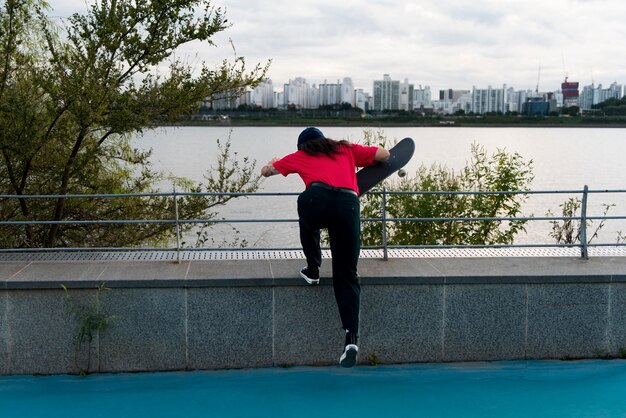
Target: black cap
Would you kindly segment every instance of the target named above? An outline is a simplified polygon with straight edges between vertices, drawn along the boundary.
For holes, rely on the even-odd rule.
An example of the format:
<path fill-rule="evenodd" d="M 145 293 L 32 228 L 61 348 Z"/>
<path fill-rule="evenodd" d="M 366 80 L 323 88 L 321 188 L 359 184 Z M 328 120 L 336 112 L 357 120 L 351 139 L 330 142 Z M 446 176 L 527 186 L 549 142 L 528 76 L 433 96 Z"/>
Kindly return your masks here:
<path fill-rule="evenodd" d="M 321 138 L 325 138 L 324 134 L 317 128 L 313 127 L 308 127 L 301 132 L 298 138 L 298 149 L 300 149 L 303 144 L 312 140 Z"/>

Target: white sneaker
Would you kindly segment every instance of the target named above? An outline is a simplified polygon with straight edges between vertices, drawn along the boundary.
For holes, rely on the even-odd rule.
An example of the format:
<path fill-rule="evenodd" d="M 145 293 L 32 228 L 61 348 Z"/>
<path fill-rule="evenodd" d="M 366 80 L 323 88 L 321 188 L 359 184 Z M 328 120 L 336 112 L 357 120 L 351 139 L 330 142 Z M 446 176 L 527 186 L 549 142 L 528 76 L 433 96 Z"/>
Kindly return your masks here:
<path fill-rule="evenodd" d="M 312 284 L 319 284 L 319 273 L 315 274 L 309 271 L 308 267 L 304 267 L 300 272 L 300 275 L 307 283 Z"/>
<path fill-rule="evenodd" d="M 358 346 L 354 344 L 350 344 L 345 346 L 344 351 L 340 358 L 339 363 L 341 367 L 347 367 L 345 368 L 353 367 L 356 363 L 358 351 Z"/>

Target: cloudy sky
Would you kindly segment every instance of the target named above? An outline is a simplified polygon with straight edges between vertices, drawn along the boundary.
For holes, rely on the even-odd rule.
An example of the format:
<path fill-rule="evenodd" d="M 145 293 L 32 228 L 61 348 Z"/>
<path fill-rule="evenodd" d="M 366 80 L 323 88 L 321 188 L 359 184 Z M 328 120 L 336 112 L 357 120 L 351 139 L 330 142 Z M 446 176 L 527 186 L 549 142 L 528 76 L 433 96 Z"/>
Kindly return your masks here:
<path fill-rule="evenodd" d="M 382 79 L 383 74 L 418 85 L 428 85 L 434 90 L 483 88 L 505 84 L 520 89 L 535 89 L 538 78 L 541 91 L 556 91 L 565 76 L 584 85 L 602 83 L 605 87 L 615 81 L 626 85 L 626 2 L 621 0 L 330 0 L 213 0 L 214 5 L 222 8 L 233 26 L 215 38 L 216 47 L 192 45 L 179 51 L 178 55 L 216 63 L 233 55 L 230 39 L 239 55 L 245 56 L 248 63 L 272 61 L 269 74 L 276 88 L 296 77 L 303 77 L 310 83 L 333 82 L 350 76 L 356 87 L 371 92 L 373 80 Z M 88 0 L 49 0 L 55 17 L 85 11 Z"/>

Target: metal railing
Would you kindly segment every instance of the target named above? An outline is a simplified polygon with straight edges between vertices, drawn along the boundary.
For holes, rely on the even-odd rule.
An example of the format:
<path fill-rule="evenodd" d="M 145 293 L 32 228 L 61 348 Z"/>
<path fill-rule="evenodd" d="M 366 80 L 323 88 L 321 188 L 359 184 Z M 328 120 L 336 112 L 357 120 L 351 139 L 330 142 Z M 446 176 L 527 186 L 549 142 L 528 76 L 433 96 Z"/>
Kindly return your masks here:
<path fill-rule="evenodd" d="M 588 197 L 592 194 L 626 194 L 626 190 L 591 190 L 586 186 L 581 190 L 499 191 L 388 191 L 384 189 L 369 193 L 381 195 L 381 217 L 363 217 L 361 222 L 381 222 L 382 245 L 368 248 L 378 248 L 383 250 L 385 260 L 389 249 L 412 248 L 424 249 L 437 248 L 453 248 L 566 247 L 578 247 L 582 258 L 588 258 L 589 248 L 606 246 L 619 247 L 626 246 L 626 242 L 600 243 L 590 243 L 588 237 L 588 221 L 626 220 L 626 215 L 588 215 Z M 524 244 L 439 245 L 389 245 L 387 235 L 388 224 L 395 222 L 491 222 L 507 221 L 580 221 L 580 243 Z M 391 195 L 514 195 L 573 195 L 580 196 L 580 216 L 532 216 L 506 217 L 446 217 L 442 218 L 392 217 L 387 216 L 387 201 Z M 179 192 L 174 189 L 173 192 L 125 194 L 41 195 L 0 195 L 0 202 L 15 199 L 77 199 L 128 198 L 135 197 L 142 198 L 159 197 L 171 199 L 173 209 L 172 218 L 164 219 L 104 219 L 82 220 L 16 220 L 0 221 L 0 227 L 50 225 L 85 225 L 168 224 L 173 225 L 175 246 L 162 247 L 68 247 L 32 248 L 0 248 L 0 253 L 22 252 L 69 251 L 176 251 L 179 259 L 180 250 L 191 251 L 225 250 L 222 248 L 181 248 L 181 226 L 192 224 L 298 223 L 298 218 L 234 218 L 184 219 L 180 218 L 179 199 L 192 196 L 217 197 L 267 197 L 298 196 L 299 192 L 262 192 L 240 193 L 210 192 Z M 300 248 L 262 248 L 254 247 L 255 250 L 296 250 Z"/>
<path fill-rule="evenodd" d="M 586 184 L 582 190 L 566 190 L 514 191 L 420 191 L 412 192 L 382 191 L 383 197 L 382 217 L 371 219 L 383 223 L 383 249 L 386 253 L 386 248 L 437 248 L 441 245 L 428 245 L 408 246 L 386 245 L 386 222 L 436 222 L 447 221 L 470 222 L 527 221 L 580 221 L 580 243 L 526 244 L 495 244 L 473 245 L 443 245 L 448 248 L 482 248 L 486 247 L 501 248 L 530 247 L 534 248 L 557 247 L 574 247 L 580 249 L 581 258 L 588 258 L 589 247 L 626 247 L 626 242 L 598 243 L 591 243 L 588 237 L 589 221 L 626 220 L 626 215 L 588 215 L 588 199 L 590 194 L 626 194 L 626 190 L 620 189 L 590 190 Z M 527 216 L 505 217 L 458 217 L 436 218 L 402 217 L 391 218 L 386 216 L 386 196 L 399 194 L 442 195 L 510 195 L 516 194 L 529 195 L 576 195 L 580 196 L 581 207 L 579 216 Z"/>

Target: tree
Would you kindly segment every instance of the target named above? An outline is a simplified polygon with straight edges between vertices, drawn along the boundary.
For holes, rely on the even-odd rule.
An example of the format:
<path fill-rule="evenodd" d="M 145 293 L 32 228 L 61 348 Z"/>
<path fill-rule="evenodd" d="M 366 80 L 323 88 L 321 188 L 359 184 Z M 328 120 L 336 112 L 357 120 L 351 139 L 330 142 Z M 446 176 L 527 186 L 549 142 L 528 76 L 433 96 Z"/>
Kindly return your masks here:
<path fill-rule="evenodd" d="M 528 191 L 533 178 L 531 161 L 525 161 L 519 154 L 498 150 L 490 156 L 483 147 L 473 144 L 471 150 L 471 161 L 457 174 L 438 163 L 430 167 L 421 166 L 413 177 L 405 177 L 399 181 L 386 181 L 384 185 L 388 191 L 411 192 L 436 192 L 431 194 L 391 194 L 387 196 L 387 218 L 480 218 L 515 217 L 519 215 L 521 207 L 527 196 L 523 193 L 481 194 L 443 194 L 438 192 L 489 191 Z M 387 222 L 387 237 L 389 245 L 466 245 L 511 244 L 516 234 L 524 230 L 526 220 L 505 221 L 425 221 L 419 222 L 409 221 Z M 381 194 L 367 194 L 363 200 L 362 217 L 381 218 Z M 362 235 L 363 245 L 382 245 L 380 222 L 364 224 Z M 372 135 L 365 142 L 383 144 L 387 141 L 379 135 L 378 140 L 372 141 Z"/>
<path fill-rule="evenodd" d="M 269 64 L 247 70 L 244 58 L 236 56 L 232 62 L 224 61 L 214 69 L 202 62 L 196 72 L 190 64 L 171 58 L 178 47 L 192 41 L 213 44 L 211 37 L 229 27 L 225 15 L 208 0 L 173 0 L 164 3 L 156 0 L 98 0 L 85 15 L 73 14 L 64 27 L 55 27 L 46 16 L 46 4 L 41 0 L 5 0 L 0 12 L 0 191 L 10 195 L 57 195 L 56 199 L 5 199 L 0 208 L 2 220 L 49 220 L 53 221 L 120 218 L 129 219 L 160 219 L 172 217 L 172 202 L 160 197 L 101 199 L 67 199 L 66 194 L 141 193 L 152 191 L 161 175 L 151 169 L 148 159 L 150 154 L 133 149 L 130 137 L 163 123 L 174 123 L 197 110 L 202 99 L 238 95 L 247 87 L 257 85 L 265 76 Z M 52 225 L 5 228 L 0 234 L 0 245 L 7 247 L 98 245 L 138 245 L 165 239 L 172 227 L 156 224 L 112 228 L 95 225 Z M 179 181 L 190 190 L 220 191 L 212 187 L 255 189 L 258 185 L 251 161 L 235 162 L 228 153 L 222 156 L 230 163 L 204 186 Z M 225 202 L 220 199 L 192 196 L 181 200 L 181 217 L 200 217 L 207 214 L 207 206 Z M 157 69 L 169 61 L 169 69 L 163 75 Z"/>
<path fill-rule="evenodd" d="M 620 99 L 612 97 L 604 101 L 596 104 L 592 105 L 592 109 L 604 109 L 608 107 L 619 107 L 626 106 L 626 97 L 623 97 Z"/>
<path fill-rule="evenodd" d="M 570 107 L 565 106 L 561 108 L 561 114 L 565 115 L 576 116 L 579 114 L 580 110 L 579 106 L 568 106 Z"/>

